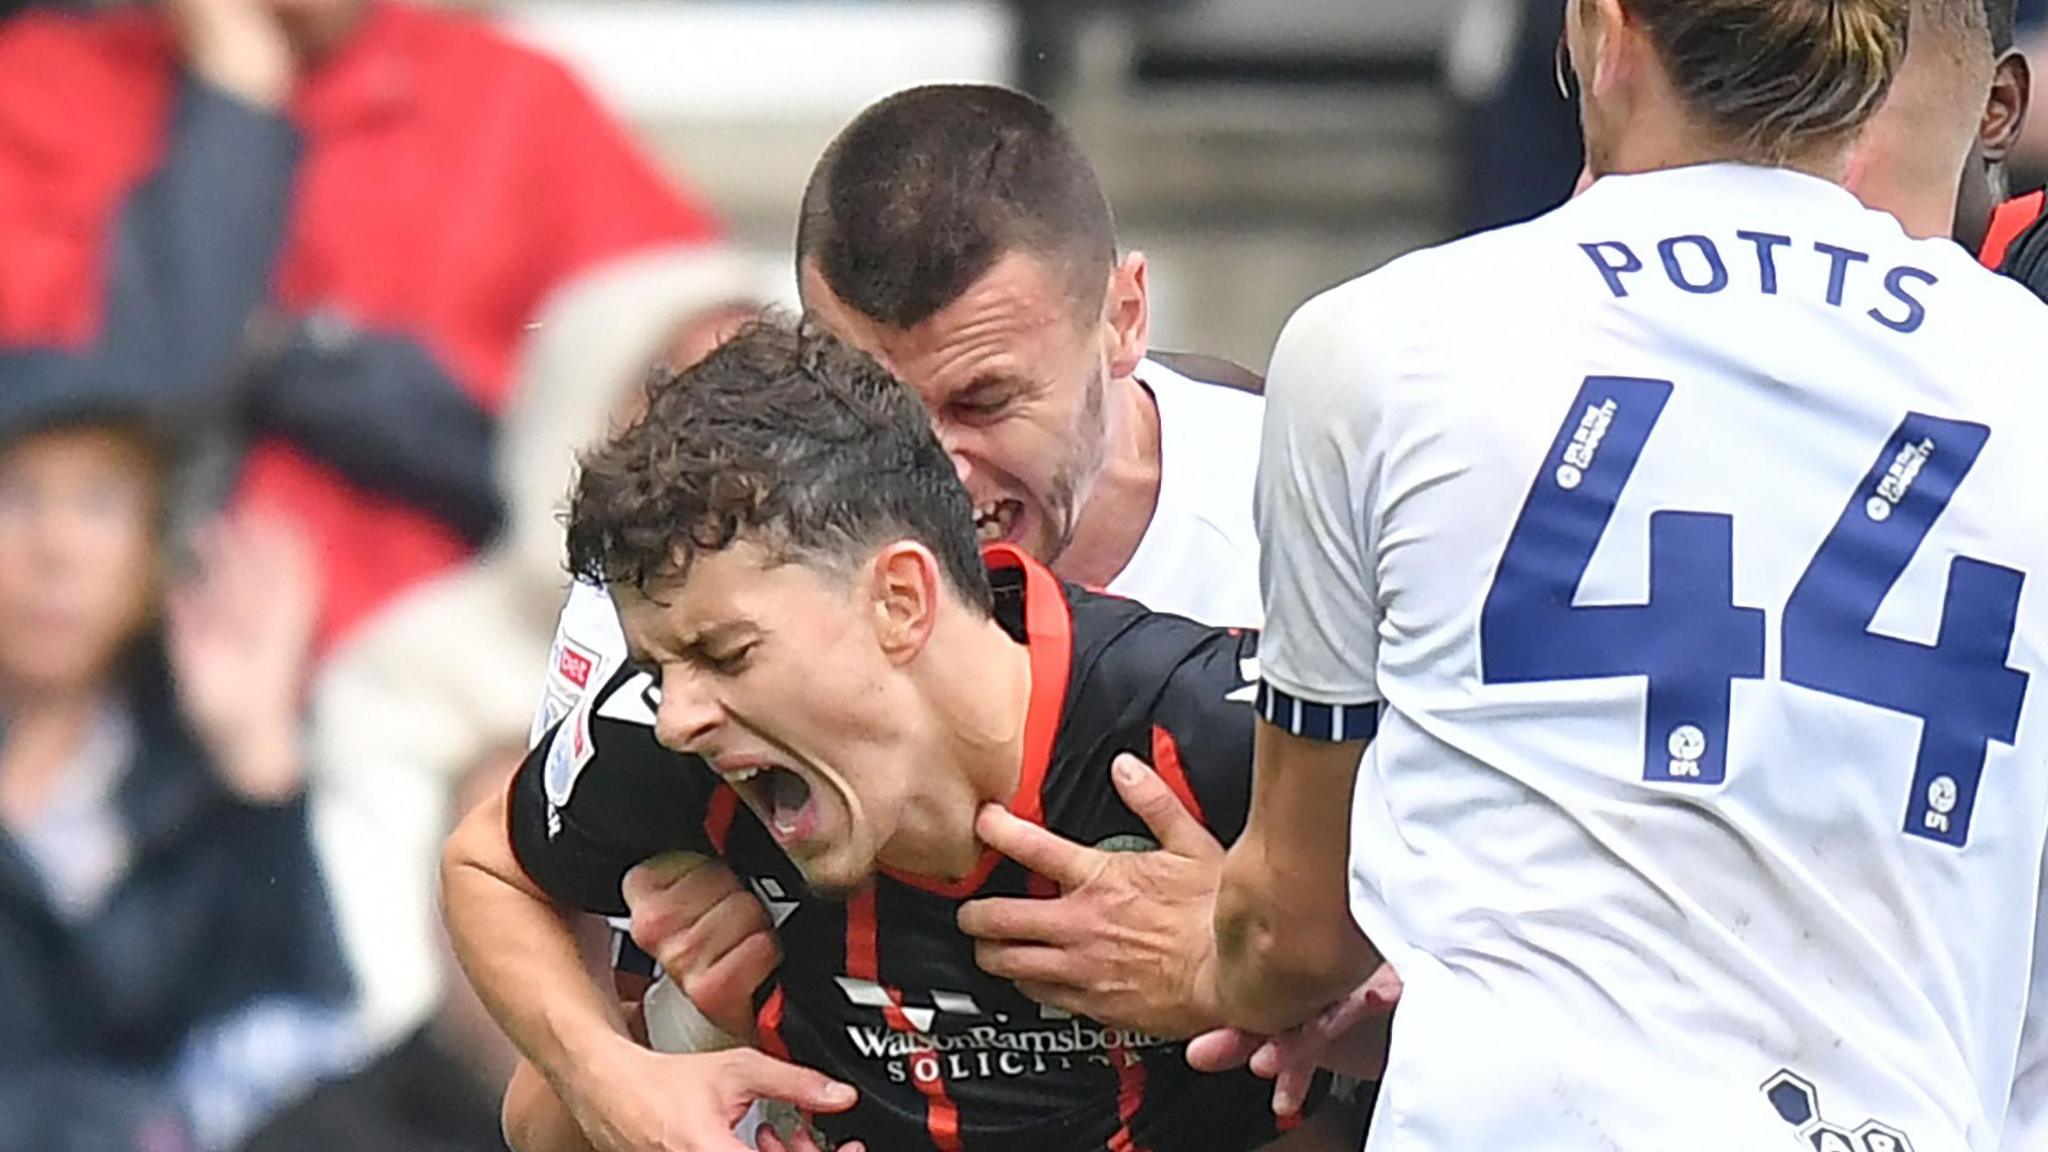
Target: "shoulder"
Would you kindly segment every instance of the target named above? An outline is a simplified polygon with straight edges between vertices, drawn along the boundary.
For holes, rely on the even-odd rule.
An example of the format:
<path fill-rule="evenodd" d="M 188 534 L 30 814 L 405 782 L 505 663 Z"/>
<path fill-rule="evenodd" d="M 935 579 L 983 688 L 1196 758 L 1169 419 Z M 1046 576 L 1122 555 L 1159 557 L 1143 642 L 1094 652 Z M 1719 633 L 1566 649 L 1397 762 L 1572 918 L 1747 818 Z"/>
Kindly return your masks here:
<path fill-rule="evenodd" d="M 1070 588 L 1074 627 L 1076 683 L 1069 688 L 1069 698 L 1114 704 L 1121 713 L 1147 715 L 1188 695 L 1221 697 L 1238 679 L 1242 662 L 1256 652 L 1256 633 L 1245 629 L 1213 627 L 1179 615 L 1151 610 L 1134 600 Z"/>
<path fill-rule="evenodd" d="M 699 818 L 718 781 L 698 759 L 675 754 L 659 744 L 653 731 L 654 708 L 647 696 L 652 681 L 646 674 L 621 668 L 586 694 L 528 755 L 520 771 L 521 785 L 534 798 L 594 835 L 647 849 L 661 842 L 664 826 L 677 819 Z"/>
<path fill-rule="evenodd" d="M 1152 372 L 1170 374 L 1193 383 L 1204 384 L 1255 395 L 1263 392 L 1264 378 L 1247 368 L 1227 359 L 1195 353 L 1152 350 L 1137 375 L 1150 383 Z"/>
<path fill-rule="evenodd" d="M 574 650 L 582 653 L 598 665 L 614 668 L 624 664 L 627 653 L 626 642 L 616 609 L 608 593 L 603 587 L 579 580 L 572 583 L 557 625 L 556 637 Z M 579 682 L 578 687 L 588 686 Z"/>
<path fill-rule="evenodd" d="M 1135 376 L 1153 395 L 1162 408 L 1176 408 L 1225 418 L 1250 419 L 1253 427 L 1264 406 L 1263 396 L 1264 380 L 1228 362 L 1168 353 L 1151 355 L 1140 364 Z M 1243 375 L 1234 382 L 1216 380 L 1207 375 L 1192 375 L 1186 370 L 1212 364 L 1223 366 Z M 1215 435 L 1229 437 L 1243 435 L 1242 424 L 1233 422 L 1223 427 L 1204 429 Z"/>

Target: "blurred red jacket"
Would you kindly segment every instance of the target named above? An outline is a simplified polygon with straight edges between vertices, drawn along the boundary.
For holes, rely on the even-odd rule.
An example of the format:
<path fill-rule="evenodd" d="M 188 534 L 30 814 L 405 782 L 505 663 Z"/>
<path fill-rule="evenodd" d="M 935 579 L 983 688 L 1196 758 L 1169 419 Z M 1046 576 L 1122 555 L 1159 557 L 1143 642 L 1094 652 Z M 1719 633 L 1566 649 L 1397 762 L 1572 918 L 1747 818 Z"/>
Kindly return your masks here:
<path fill-rule="evenodd" d="M 288 113 L 300 139 L 271 292 L 272 303 L 290 317 L 329 312 L 416 344 L 487 413 L 499 411 L 525 326 L 546 293 L 583 268 L 633 249 L 712 237 L 718 228 L 706 207 L 667 184 L 562 66 L 491 31 L 478 17 L 385 1 L 373 4 L 350 40 L 300 81 Z M 111 233 L 124 203 L 161 163 L 182 75 L 175 44 L 153 10 L 129 8 L 92 16 L 29 13 L 0 26 L 0 345 L 88 346 L 103 327 Z M 322 554 L 326 591 L 319 643 L 323 650 L 392 595 L 465 557 L 470 545 L 447 524 L 410 503 L 366 490 L 281 438 L 251 444 L 239 483 L 238 505 L 283 508 L 304 525 Z"/>

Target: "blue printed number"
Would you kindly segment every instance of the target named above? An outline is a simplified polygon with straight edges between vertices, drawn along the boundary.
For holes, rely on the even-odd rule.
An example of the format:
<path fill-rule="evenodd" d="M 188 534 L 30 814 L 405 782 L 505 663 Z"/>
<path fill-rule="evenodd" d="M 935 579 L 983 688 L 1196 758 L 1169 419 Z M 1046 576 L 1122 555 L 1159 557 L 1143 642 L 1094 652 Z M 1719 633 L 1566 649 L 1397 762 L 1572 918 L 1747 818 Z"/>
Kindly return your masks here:
<path fill-rule="evenodd" d="M 1904 831 L 1958 847 L 1965 844 L 1989 740 L 2013 742 L 2030 677 L 2006 665 L 2024 574 L 1970 558 L 1952 559 L 1937 642 L 1931 646 L 1867 631 L 1883 601 L 1974 464 L 1989 436 L 1988 428 L 1913 413 L 1895 431 L 1797 585 L 1784 613 L 1783 674 L 1785 681 L 1920 718 L 1923 725 Z"/>
<path fill-rule="evenodd" d="M 1763 676 L 1766 624 L 1762 610 L 1734 606 L 1732 520 L 1729 515 L 1660 511 L 1649 516 L 1649 597 L 1643 605 L 1575 606 L 1576 591 L 1674 385 L 1666 380 L 1593 376 L 1585 381 L 1518 518 L 1481 615 L 1483 674 L 1488 683 L 1522 683 L 1638 675 L 1647 677 L 1645 780 L 1712 785 L 1724 781 L 1732 679 Z"/>
<path fill-rule="evenodd" d="M 1709 786 L 1725 780 L 1731 681 L 1763 675 L 1765 612 L 1732 604 L 1732 519 L 1726 515 L 1663 511 L 1649 515 L 1649 601 L 1643 605 L 1576 606 L 1577 588 L 1674 385 L 1668 381 L 1592 376 L 1584 383 L 1523 506 L 1482 609 L 1480 641 L 1484 682 L 1515 683 L 1641 675 L 1647 679 L 1644 780 Z M 1870 633 L 1878 609 L 1975 463 L 1990 434 L 1987 428 L 1912 413 L 1894 433 L 1801 578 L 1783 612 L 1783 677 L 1791 683 L 1920 718 L 1923 728 L 1904 831 L 1959 848 L 1966 842 L 1988 742 L 2013 742 L 2030 677 L 2006 665 L 2024 573 L 1969 558 L 1952 560 L 1937 642 L 1929 645 Z"/>

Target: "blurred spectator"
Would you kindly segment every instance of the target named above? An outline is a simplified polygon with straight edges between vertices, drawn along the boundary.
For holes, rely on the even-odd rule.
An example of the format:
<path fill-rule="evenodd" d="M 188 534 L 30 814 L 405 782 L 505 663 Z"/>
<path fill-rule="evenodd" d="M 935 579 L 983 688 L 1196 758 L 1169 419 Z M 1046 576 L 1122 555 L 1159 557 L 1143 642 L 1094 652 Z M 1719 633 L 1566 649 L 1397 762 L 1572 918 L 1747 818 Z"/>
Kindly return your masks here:
<path fill-rule="evenodd" d="M 1465 109 L 1462 232 L 1472 232 L 1527 220 L 1561 204 L 1571 194 L 1584 160 L 1576 104 L 1559 91 L 1558 47 L 1563 33 L 1564 5 L 1554 0 L 1465 0 L 1450 46 L 1449 81 Z"/>
<path fill-rule="evenodd" d="M 411 1037 L 356 1074 L 324 1086 L 284 1112 L 243 1146 L 240 1152 L 503 1152 L 499 1105 L 518 1055 L 464 980 L 452 980 L 437 1013 Z M 457 781 L 449 800 L 451 817 L 483 801 L 492 790 L 505 788 L 524 750 L 523 740 L 492 750 Z M 455 962 L 444 936 L 436 931 L 437 961 L 451 972 Z M 606 937 L 601 927 L 583 940 L 597 965 Z"/>
<path fill-rule="evenodd" d="M 440 845 L 451 822 L 449 791 L 460 774 L 498 747 L 525 748 L 540 692 L 535 672 L 564 666 L 548 652 L 568 585 L 559 517 L 571 482 L 575 452 L 633 413 L 648 373 L 657 363 L 692 364 L 764 300 L 785 301 L 793 295 L 787 260 L 769 263 L 726 251 L 703 249 L 641 255 L 606 266 L 564 291 L 543 312 L 504 419 L 500 471 L 512 512 L 502 540 L 469 569 L 416 590 L 337 652 L 315 688 L 312 799 L 316 839 L 330 879 L 370 1032 L 379 1043 L 399 1040 L 431 1010 L 452 970 L 441 964 L 435 945 L 440 928 L 434 902 Z"/>
<path fill-rule="evenodd" d="M 0 278 L 0 345 L 50 344 L 93 349 L 122 378 L 195 412 L 243 417 L 251 442 L 238 482 L 242 506 L 282 507 L 306 527 L 322 560 L 326 589 L 318 642 L 323 648 L 404 587 L 452 564 L 491 532 L 499 515 L 490 464 L 491 434 L 518 340 L 541 297 L 576 271 L 632 249 L 705 238 L 715 229 L 704 209 L 676 195 L 560 66 L 494 33 L 475 16 L 390 0 L 167 0 L 80 15 L 27 11 L 0 28 Z M 249 385 L 245 396 L 228 392 L 231 376 Z"/>
<path fill-rule="evenodd" d="M 283 525 L 247 518 L 215 527 L 199 539 L 196 573 L 174 578 L 168 522 L 170 447 L 132 402 L 79 375 L 76 358 L 16 353 L 0 361 L 0 907 L 0 1152 L 159 1152 L 226 1147 L 265 1113 L 356 1056 L 345 1015 L 348 986 L 312 855 L 300 790 L 300 689 L 318 592 L 305 543 Z"/>

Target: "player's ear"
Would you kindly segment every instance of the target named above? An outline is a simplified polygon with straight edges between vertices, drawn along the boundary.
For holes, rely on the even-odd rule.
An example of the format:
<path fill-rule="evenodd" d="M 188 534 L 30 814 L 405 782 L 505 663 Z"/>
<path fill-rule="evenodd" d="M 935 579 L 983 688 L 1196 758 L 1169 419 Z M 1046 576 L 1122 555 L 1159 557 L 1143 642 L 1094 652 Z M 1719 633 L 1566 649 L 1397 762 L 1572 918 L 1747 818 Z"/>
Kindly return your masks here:
<path fill-rule="evenodd" d="M 1121 379 L 1130 376 L 1147 353 L 1149 342 L 1149 277 L 1147 260 L 1142 252 L 1130 252 L 1111 269 L 1105 300 L 1104 322 L 1110 337 L 1110 378 Z"/>
<path fill-rule="evenodd" d="M 1578 73 L 1582 89 L 1587 94 L 1605 97 L 1632 81 L 1632 70 L 1639 62 L 1632 53 L 1651 49 L 1639 29 L 1631 29 L 1620 0 L 1578 0 L 1574 5 L 1582 25 L 1580 38 L 1573 44 L 1573 64 Z"/>
<path fill-rule="evenodd" d="M 941 570 L 936 556 L 924 545 L 904 539 L 885 546 L 876 553 L 870 569 L 870 603 L 878 642 L 886 658 L 894 665 L 906 665 L 924 650 L 932 632 L 943 593 Z"/>
<path fill-rule="evenodd" d="M 2031 70 L 2026 56 L 2015 48 L 1998 61 L 1979 136 L 1984 158 L 1991 163 L 2005 162 L 2022 133 L 2028 113 L 2031 94 Z"/>

